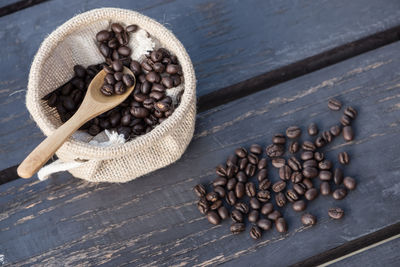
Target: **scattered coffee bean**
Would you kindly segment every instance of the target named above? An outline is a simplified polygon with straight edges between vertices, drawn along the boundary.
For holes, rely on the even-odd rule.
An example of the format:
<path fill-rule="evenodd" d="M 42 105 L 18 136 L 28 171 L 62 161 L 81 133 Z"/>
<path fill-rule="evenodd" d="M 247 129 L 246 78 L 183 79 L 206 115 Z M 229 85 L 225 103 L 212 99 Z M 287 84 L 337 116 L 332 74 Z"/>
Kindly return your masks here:
<path fill-rule="evenodd" d="M 320 161 L 324 160 L 324 153 L 318 151 L 314 153 L 314 159 L 318 161 Z"/>
<path fill-rule="evenodd" d="M 267 179 L 265 179 L 260 182 L 259 183 L 259 190 L 265 190 L 269 189 L 271 185 L 271 181 Z"/>
<path fill-rule="evenodd" d="M 261 238 L 262 234 L 262 232 L 260 228 L 256 226 L 252 226 L 252 227 L 250 231 L 250 235 L 253 239 L 257 239 Z"/>
<path fill-rule="evenodd" d="M 233 191 L 229 191 L 227 195 L 226 196 L 226 201 L 229 205 L 233 206 L 235 205 L 237 200 L 234 192 Z"/>
<path fill-rule="evenodd" d="M 257 210 L 253 210 L 249 212 L 248 218 L 249 222 L 255 223 L 256 222 L 257 222 L 259 215 L 259 211 Z"/>
<path fill-rule="evenodd" d="M 292 154 L 294 154 L 298 152 L 300 147 L 298 142 L 296 141 L 292 141 L 289 146 L 289 152 Z"/>
<path fill-rule="evenodd" d="M 266 150 L 267 155 L 271 158 L 279 157 L 283 155 L 284 153 L 284 147 L 281 145 L 276 144 L 272 144 L 267 147 Z"/>
<path fill-rule="evenodd" d="M 302 224 L 305 226 L 311 226 L 316 224 L 317 220 L 315 216 L 309 213 L 306 213 L 302 215 L 301 220 Z"/>
<path fill-rule="evenodd" d="M 328 160 L 322 160 L 324 161 L 320 161 L 318 164 L 319 169 L 322 170 L 328 170 L 332 168 L 332 162 Z"/>
<path fill-rule="evenodd" d="M 257 167 L 259 170 L 262 169 L 266 169 L 267 165 L 267 159 L 265 158 L 263 158 L 259 160 Z"/>
<path fill-rule="evenodd" d="M 279 133 L 277 135 L 276 133 L 272 139 L 272 142 L 275 144 L 285 144 L 286 140 L 285 136 L 283 134 Z"/>
<path fill-rule="evenodd" d="M 265 203 L 261 209 L 261 214 L 266 215 L 267 215 L 272 212 L 274 208 L 272 203 L 266 203 L 266 205 Z"/>
<path fill-rule="evenodd" d="M 340 219 L 344 216 L 344 212 L 341 208 L 335 207 L 336 208 L 331 208 L 328 210 L 328 214 L 331 218 L 336 219 Z"/>
<path fill-rule="evenodd" d="M 330 99 L 329 99 L 328 103 L 328 107 L 332 110 L 336 111 L 340 110 L 342 106 L 341 102 L 338 99 L 332 98 Z"/>
<path fill-rule="evenodd" d="M 282 207 L 286 204 L 286 199 L 285 195 L 281 192 L 280 192 L 276 194 L 275 197 L 275 201 L 277 205 L 277 206 Z"/>
<path fill-rule="evenodd" d="M 227 182 L 227 179 L 224 177 L 218 177 L 213 181 L 213 185 L 214 187 L 219 186 L 225 186 Z"/>
<path fill-rule="evenodd" d="M 330 128 L 330 132 L 333 136 L 337 136 L 340 135 L 341 131 L 341 127 L 339 125 L 335 125 Z"/>
<path fill-rule="evenodd" d="M 234 189 L 236 185 L 237 181 L 236 178 L 230 178 L 227 183 L 226 186 L 227 190 L 231 190 L 230 191 Z"/>
<path fill-rule="evenodd" d="M 354 134 L 351 126 L 345 126 L 343 129 L 343 136 L 344 140 L 348 142 L 353 140 L 354 138 Z"/>
<path fill-rule="evenodd" d="M 243 222 L 244 217 L 242 213 L 239 210 L 235 209 L 231 212 L 231 217 L 234 222 Z"/>
<path fill-rule="evenodd" d="M 318 162 L 315 160 L 313 159 L 309 159 L 311 160 L 304 161 L 303 164 L 303 168 L 312 167 L 316 168 L 317 166 L 318 168 Z"/>
<path fill-rule="evenodd" d="M 258 159 L 257 155 L 253 154 L 254 153 L 249 153 L 247 157 L 249 162 L 251 163 L 249 164 L 257 165 L 258 163 Z"/>
<path fill-rule="evenodd" d="M 215 201 L 215 202 L 211 204 L 210 208 L 211 210 L 215 210 L 219 209 L 222 205 L 222 201 L 220 200 L 219 200 Z"/>
<path fill-rule="evenodd" d="M 292 189 L 288 189 L 285 194 L 287 200 L 291 202 L 294 202 L 298 200 L 299 198 L 299 197 L 296 192 Z"/>
<path fill-rule="evenodd" d="M 319 131 L 317 125 L 315 123 L 311 123 L 308 127 L 308 133 L 310 136 L 314 136 L 318 134 Z"/>
<path fill-rule="evenodd" d="M 280 168 L 284 166 L 286 162 L 284 158 L 273 158 L 271 162 L 272 162 L 272 165 L 276 168 Z"/>
<path fill-rule="evenodd" d="M 283 191 L 286 187 L 286 182 L 282 180 L 280 181 L 278 181 L 272 185 L 272 190 L 277 193 Z"/>
<path fill-rule="evenodd" d="M 275 210 L 271 212 L 267 215 L 267 218 L 273 221 L 275 221 L 282 216 L 280 212 L 277 210 Z"/>
<path fill-rule="evenodd" d="M 260 219 L 259 221 L 258 219 L 257 225 L 259 228 L 265 231 L 267 231 L 271 229 L 272 228 L 272 224 L 270 220 L 266 219 Z"/>
<path fill-rule="evenodd" d="M 226 207 L 222 206 L 218 209 L 218 212 L 217 210 L 218 214 L 222 220 L 224 220 L 228 218 L 229 218 L 229 213 Z"/>
<path fill-rule="evenodd" d="M 297 171 L 295 172 L 293 172 L 291 176 L 291 179 L 292 183 L 296 184 L 301 182 L 303 180 L 303 176 L 301 172 Z"/>
<path fill-rule="evenodd" d="M 351 118 L 349 117 L 350 116 L 344 115 L 342 116 L 340 121 L 343 126 L 347 126 L 351 124 Z"/>
<path fill-rule="evenodd" d="M 301 153 L 300 158 L 304 161 L 311 159 L 313 159 L 314 155 L 314 153 L 310 151 L 305 151 Z"/>
<path fill-rule="evenodd" d="M 218 214 L 214 211 L 211 211 L 207 212 L 207 217 L 208 221 L 212 224 L 217 225 L 221 222 L 221 220 Z"/>
<path fill-rule="evenodd" d="M 309 189 L 313 188 L 313 184 L 311 180 L 309 179 L 305 179 L 301 182 L 307 187 L 305 188 Z"/>
<path fill-rule="evenodd" d="M 210 192 L 206 195 L 206 199 L 211 202 L 214 202 L 218 200 L 218 194 L 215 192 Z"/>
<path fill-rule="evenodd" d="M 241 158 L 239 161 L 239 169 L 241 170 L 245 170 L 246 167 L 248 163 L 248 159 L 246 158 Z"/>
<path fill-rule="evenodd" d="M 214 188 L 214 192 L 216 192 L 219 196 L 220 198 L 224 198 L 226 196 L 226 192 L 224 188 L 221 186 L 217 186 L 215 187 Z"/>
<path fill-rule="evenodd" d="M 288 128 L 287 128 L 286 132 L 286 136 L 289 138 L 293 139 L 298 138 L 301 134 L 301 129 L 297 126 L 292 126 Z"/>
<path fill-rule="evenodd" d="M 319 172 L 319 179 L 323 181 L 328 181 L 332 179 L 332 174 L 331 172 L 326 170 L 323 170 Z"/>
<path fill-rule="evenodd" d="M 246 195 L 249 197 L 254 197 L 256 194 L 256 188 L 254 184 L 255 183 L 249 182 L 247 182 L 245 186 Z"/>
<path fill-rule="evenodd" d="M 304 141 L 302 145 L 302 149 L 308 151 L 314 151 L 316 150 L 316 146 L 314 145 L 315 144 L 309 141 Z"/>
<path fill-rule="evenodd" d="M 314 178 L 318 176 L 318 172 L 317 168 L 313 167 L 305 167 L 302 172 L 303 176 L 306 178 Z"/>
<path fill-rule="evenodd" d="M 267 190 L 260 190 L 262 191 L 258 191 L 257 195 L 257 199 L 261 202 L 268 202 L 271 197 L 271 195 L 269 191 Z"/>
<path fill-rule="evenodd" d="M 245 171 L 246 175 L 250 177 L 254 176 L 255 172 L 256 172 L 256 168 L 255 165 L 251 164 L 248 164 L 246 167 Z"/>
<path fill-rule="evenodd" d="M 320 191 L 322 195 L 329 195 L 331 192 L 330 186 L 328 182 L 326 181 L 325 181 L 321 183 L 320 186 Z"/>
<path fill-rule="evenodd" d="M 247 204 L 243 202 L 239 202 L 235 204 L 235 209 L 240 211 L 241 213 L 246 214 L 249 212 L 249 208 Z"/>
<path fill-rule="evenodd" d="M 251 208 L 257 210 L 261 208 L 261 205 L 258 199 L 254 197 L 250 198 L 250 202 L 249 200 L 250 206 Z"/>
<path fill-rule="evenodd" d="M 282 180 L 289 180 L 291 176 L 292 172 L 291 168 L 289 166 L 285 165 L 279 169 L 279 175 Z"/>
<path fill-rule="evenodd" d="M 318 192 L 316 188 L 312 188 L 308 189 L 305 193 L 305 198 L 310 201 L 314 200 L 318 195 Z"/>
<path fill-rule="evenodd" d="M 242 182 L 238 182 L 235 187 L 235 194 L 237 199 L 239 199 L 243 197 L 245 193 L 245 188 L 243 183 Z"/>
<path fill-rule="evenodd" d="M 335 184 L 340 185 L 342 183 L 343 179 L 343 173 L 342 169 L 338 168 L 337 167 L 334 171 L 333 178 Z"/>
<path fill-rule="evenodd" d="M 288 162 L 287 162 L 290 168 L 294 171 L 298 171 L 302 169 L 301 163 L 299 161 L 296 157 L 290 157 L 292 158 L 288 159 Z"/>
<path fill-rule="evenodd" d="M 315 141 L 315 143 L 314 141 L 316 147 L 319 148 L 320 148 L 326 145 L 327 142 L 326 141 L 322 136 L 318 136 Z"/>
<path fill-rule="evenodd" d="M 263 169 L 259 171 L 257 175 L 257 180 L 260 182 L 268 178 L 268 171 L 265 169 Z"/>
<path fill-rule="evenodd" d="M 283 233 L 288 231 L 286 222 L 284 218 L 281 217 L 277 219 L 275 223 L 276 229 L 279 233 Z"/>
<path fill-rule="evenodd" d="M 357 111 L 353 108 L 351 106 L 347 107 L 344 111 L 344 114 L 350 118 L 354 120 L 357 116 Z"/>
<path fill-rule="evenodd" d="M 255 154 L 258 155 L 262 154 L 262 148 L 261 146 L 257 144 L 253 144 L 252 146 L 251 144 L 250 151 L 250 152 Z"/>
<path fill-rule="evenodd" d="M 335 190 L 334 190 L 332 194 L 333 198 L 337 200 L 340 200 L 346 197 L 347 194 L 347 190 L 344 188 L 339 188 Z"/>
<path fill-rule="evenodd" d="M 209 205 L 207 201 L 203 196 L 202 199 L 201 197 L 197 203 L 197 207 L 201 214 L 202 213 L 204 215 L 208 214 L 207 213 L 210 209 Z"/>
<path fill-rule="evenodd" d="M 354 190 L 356 187 L 356 180 L 354 178 L 350 177 L 345 177 L 343 181 L 344 186 L 349 190 Z"/>
<path fill-rule="evenodd" d="M 338 155 L 338 159 L 341 164 L 345 165 L 349 164 L 350 158 L 347 152 L 340 152 Z"/>
<path fill-rule="evenodd" d="M 244 183 L 247 181 L 247 176 L 243 171 L 239 171 L 236 175 L 237 181 Z"/>
<path fill-rule="evenodd" d="M 297 183 L 293 185 L 293 189 L 295 190 L 297 194 L 302 195 L 304 195 L 306 191 L 307 187 L 302 183 Z"/>
<path fill-rule="evenodd" d="M 306 202 L 303 200 L 299 200 L 295 202 L 292 205 L 293 210 L 298 212 L 303 211 L 306 209 Z"/>
<path fill-rule="evenodd" d="M 242 148 L 237 148 L 235 151 L 235 153 L 238 157 L 243 158 L 247 156 L 247 150 L 245 148 L 241 147 Z"/>
<path fill-rule="evenodd" d="M 332 138 L 332 134 L 328 131 L 324 131 L 322 134 L 322 138 L 324 139 L 326 143 L 330 143 L 331 142 L 333 137 Z"/>
<path fill-rule="evenodd" d="M 230 227 L 230 231 L 234 234 L 238 234 L 244 231 L 245 231 L 245 224 L 243 223 L 233 223 Z"/>
<path fill-rule="evenodd" d="M 196 185 L 193 189 L 198 197 L 202 197 L 206 195 L 206 191 L 204 186 L 200 184 L 199 184 L 197 185 Z"/>

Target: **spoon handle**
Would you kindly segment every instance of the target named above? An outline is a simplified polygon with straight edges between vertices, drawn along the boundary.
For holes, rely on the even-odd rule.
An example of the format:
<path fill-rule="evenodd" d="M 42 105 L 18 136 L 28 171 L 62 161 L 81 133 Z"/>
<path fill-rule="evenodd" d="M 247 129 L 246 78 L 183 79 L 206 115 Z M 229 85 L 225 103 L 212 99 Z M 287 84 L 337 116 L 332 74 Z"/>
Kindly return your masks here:
<path fill-rule="evenodd" d="M 78 110 L 69 120 L 62 125 L 55 131 L 37 146 L 25 159 L 19 166 L 17 170 L 18 175 L 23 178 L 29 178 L 33 176 L 52 156 L 71 135 L 77 130 L 86 122 L 90 120 L 91 118 L 88 114 L 84 114 Z"/>

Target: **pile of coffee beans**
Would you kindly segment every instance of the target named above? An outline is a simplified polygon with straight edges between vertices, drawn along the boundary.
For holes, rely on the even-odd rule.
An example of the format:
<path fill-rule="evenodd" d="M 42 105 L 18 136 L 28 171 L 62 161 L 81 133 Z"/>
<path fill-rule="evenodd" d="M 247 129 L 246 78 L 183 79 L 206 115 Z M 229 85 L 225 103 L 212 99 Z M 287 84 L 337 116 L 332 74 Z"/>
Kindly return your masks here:
<path fill-rule="evenodd" d="M 356 188 L 356 180 L 350 176 L 344 177 L 343 168 L 333 168 L 333 162 L 326 158 L 321 149 L 342 133 L 343 139 L 347 142 L 353 140 L 354 136 L 351 124 L 358 114 L 353 107 L 347 107 L 339 124 L 331 126 L 329 130 L 320 132 L 316 123 L 310 124 L 307 129 L 308 135 L 315 140 L 298 143 L 302 132 L 301 128 L 297 126 L 287 127 L 285 134 L 279 132 L 273 136 L 272 143 L 265 148 L 257 144 L 253 144 L 248 148 L 240 147 L 236 149 L 234 154 L 229 156 L 225 164 L 216 166 L 216 172 L 218 176 L 211 184 L 212 189 L 207 191 L 205 185 L 199 184 L 194 187 L 194 191 L 199 198 L 197 205 L 200 212 L 205 215 L 210 223 L 217 224 L 230 217 L 233 222 L 229 230 L 235 235 L 246 230 L 245 220 L 251 223 L 250 236 L 255 239 L 259 239 L 264 231 L 270 230 L 275 225 L 276 230 L 281 233 L 288 232 L 288 226 L 280 210 L 284 207 L 290 205 L 295 212 L 305 212 L 308 202 L 315 200 L 320 195 L 331 195 L 336 201 L 345 198 L 348 192 Z M 317 218 L 312 213 L 302 213 L 300 220 L 304 226 L 311 226 L 317 224 Z M 331 207 L 327 213 L 332 219 L 341 219 L 345 213 L 340 207 Z M 350 163 L 350 158 L 347 152 L 343 151 L 338 154 L 338 161 L 342 167 Z M 342 108 L 341 101 L 331 98 L 327 104 L 331 110 L 338 111 Z M 268 167 L 268 162 L 276 169 L 280 179 L 274 182 L 269 178 Z M 285 158 L 286 146 L 290 156 Z M 262 156 L 265 149 L 266 156 Z"/>
<path fill-rule="evenodd" d="M 177 58 L 164 48 L 149 51 L 141 63 L 130 58 L 132 51 L 127 45 L 129 41 L 129 35 L 139 30 L 137 25 L 130 25 L 124 28 L 120 23 L 113 23 L 110 30 L 103 30 L 96 34 L 96 38 L 100 53 L 104 56 L 105 62 L 95 65 L 91 65 L 86 68 L 80 65 L 74 66 L 74 77 L 63 85 L 43 98 L 50 107 L 55 107 L 63 123 L 73 116 L 81 104 L 90 83 L 97 73 L 103 69 L 107 72 L 104 86 L 100 89 L 104 95 L 123 94 L 127 88 L 133 85 L 135 78 L 130 75 L 125 75 L 121 72 L 124 66 L 130 68 L 136 78 L 136 84 L 134 90 L 125 101 L 113 109 L 98 116 L 82 126 L 80 130 L 85 130 L 93 137 L 105 129 L 114 129 L 128 140 L 147 133 L 170 116 L 179 104 L 182 93 L 174 100 L 166 94 L 167 90 L 181 84 L 183 80 L 182 70 Z"/>

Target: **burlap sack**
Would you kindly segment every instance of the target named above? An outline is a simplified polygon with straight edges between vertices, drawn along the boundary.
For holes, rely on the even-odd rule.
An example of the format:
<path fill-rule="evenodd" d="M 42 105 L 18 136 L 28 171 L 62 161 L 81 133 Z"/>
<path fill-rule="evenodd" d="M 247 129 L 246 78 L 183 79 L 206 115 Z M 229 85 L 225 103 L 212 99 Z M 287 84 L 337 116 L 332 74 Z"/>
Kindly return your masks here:
<path fill-rule="evenodd" d="M 157 22 L 145 16 L 133 11 L 113 8 L 102 8 L 89 11 L 76 16 L 59 27 L 44 40 L 37 53 L 31 66 L 26 101 L 26 105 L 34 120 L 47 137 L 62 124 L 55 109 L 48 106 L 41 98 L 66 82 L 73 76 L 73 65 L 78 64 L 86 66 L 104 61 L 96 48 L 95 37 L 97 32 L 108 27 L 111 22 L 120 22 L 126 25 L 136 24 L 160 41 L 161 45 L 176 55 L 182 67 L 184 82 L 184 91 L 180 104 L 170 117 L 147 134 L 136 138 L 122 145 L 111 147 L 100 147 L 77 140 L 72 137 L 57 151 L 57 155 L 63 162 L 86 161 L 82 165 L 69 171 L 76 177 L 95 182 L 126 182 L 170 164 L 180 158 L 193 136 L 196 111 L 196 81 L 192 63 L 184 47 L 170 31 Z"/>

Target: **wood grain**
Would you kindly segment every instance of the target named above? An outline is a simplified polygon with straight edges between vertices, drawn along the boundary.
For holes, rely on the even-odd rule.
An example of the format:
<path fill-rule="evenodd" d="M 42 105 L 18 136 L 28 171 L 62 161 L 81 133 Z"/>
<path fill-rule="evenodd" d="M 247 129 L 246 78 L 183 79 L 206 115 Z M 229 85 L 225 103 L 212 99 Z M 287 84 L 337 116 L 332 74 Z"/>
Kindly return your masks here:
<path fill-rule="evenodd" d="M 330 49 L 395 26 L 400 23 L 400 2 L 393 0 L 385 1 L 385 6 L 378 0 L 364 1 L 360 0 L 348 1 L 343 0 L 331 1 L 308 1 L 304 0 L 294 1 L 230 1 L 226 0 L 209 1 L 138 1 L 120 0 L 111 2 L 103 0 L 72 1 L 54 0 L 0 18 L 0 40 L 2 48 L 0 52 L 0 130 L 0 170 L 16 165 L 42 140 L 43 136 L 29 117 L 24 104 L 25 92 L 30 64 L 42 40 L 57 27 L 77 13 L 98 7 L 112 6 L 136 10 L 159 21 L 174 32 L 187 49 L 194 63 L 198 81 L 198 95 L 202 96 L 261 74 L 266 73 Z"/>
<path fill-rule="evenodd" d="M 223 264 L 230 266 L 242 266 L 250 262 L 255 266 L 264 266 L 266 262 L 272 266 L 287 266 L 399 222 L 400 183 L 398 177 L 400 166 L 398 155 L 400 144 L 396 141 L 400 131 L 400 42 L 365 54 L 208 111 L 198 115 L 195 137 L 184 156 L 173 165 L 126 184 L 96 184 L 74 179 L 67 174 L 60 174 L 45 182 L 30 180 L 16 180 L 0 186 L 0 254 L 4 254 L 7 265 L 20 266 L 37 264 L 48 265 L 75 265 L 196 266 Z M 194 193 L 190 189 L 197 183 L 207 183 L 215 177 L 214 167 L 221 162 L 239 145 L 249 145 L 255 142 L 266 146 L 274 133 L 283 132 L 289 125 L 300 125 L 304 129 L 310 122 L 316 122 L 323 130 L 337 122 L 341 114 L 327 109 L 327 100 L 331 97 L 337 97 L 346 105 L 353 105 L 360 113 L 354 125 L 356 140 L 347 144 L 339 137 L 325 150 L 329 159 L 335 160 L 339 151 L 347 151 L 351 158 L 351 164 L 345 168 L 345 174 L 353 176 L 358 182 L 357 189 L 340 202 L 320 195 L 306 210 L 318 216 L 318 224 L 311 228 L 301 226 L 299 214 L 295 214 L 289 207 L 282 211 L 289 224 L 289 233 L 282 235 L 273 230 L 265 233 L 260 241 L 253 241 L 247 233 L 236 236 L 229 234 L 229 221 L 214 227 L 196 210 Z M 332 206 L 341 206 L 346 214 L 343 220 L 335 221 L 328 218 L 327 209 Z M 272 181 L 280 178 L 270 165 Z"/>

